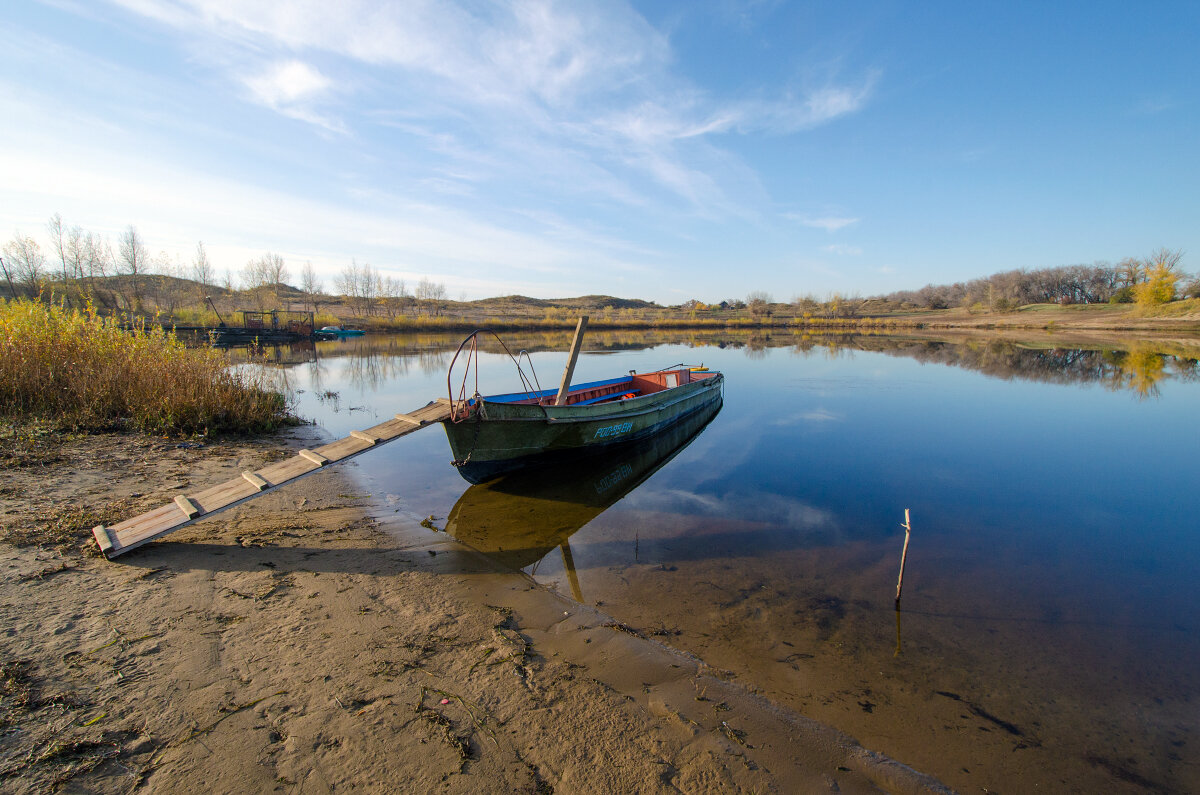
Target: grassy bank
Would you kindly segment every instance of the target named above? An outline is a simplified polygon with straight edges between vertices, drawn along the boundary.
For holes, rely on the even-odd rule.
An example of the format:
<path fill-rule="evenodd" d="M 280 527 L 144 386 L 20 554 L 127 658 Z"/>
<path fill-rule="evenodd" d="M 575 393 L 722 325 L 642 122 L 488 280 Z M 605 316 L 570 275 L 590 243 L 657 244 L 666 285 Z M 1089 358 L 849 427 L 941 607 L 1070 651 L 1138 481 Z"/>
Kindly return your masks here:
<path fill-rule="evenodd" d="M 68 309 L 25 299 L 0 302 L 0 417 L 10 424 L 36 422 L 56 428 L 80 430 L 128 429 L 167 435 L 201 435 L 266 431 L 290 420 L 286 399 L 249 371 L 231 370 L 223 353 L 209 348 L 187 348 L 173 335 L 149 324 L 125 331 L 119 319 L 99 317 L 95 312 Z"/>
<path fill-rule="evenodd" d="M 484 327 L 499 332 L 573 330 L 579 315 L 588 314 L 590 329 L 640 331 L 669 330 L 798 330 L 827 333 L 937 329 L 1022 329 L 1056 331 L 1070 328 L 1200 333 L 1200 299 L 1186 299 L 1155 307 L 1101 304 L 1079 305 L 1034 304 L 998 311 L 976 308 L 922 309 L 876 300 L 844 302 L 838 313 L 781 303 L 771 304 L 757 312 L 745 307 L 734 309 L 691 309 L 650 306 L 616 308 L 605 304 L 605 296 L 588 300 L 571 298 L 575 305 L 513 304 L 494 299 L 468 302 L 442 301 L 436 307 L 414 304 L 408 311 L 387 315 L 341 315 L 342 323 L 380 332 L 464 332 Z"/>

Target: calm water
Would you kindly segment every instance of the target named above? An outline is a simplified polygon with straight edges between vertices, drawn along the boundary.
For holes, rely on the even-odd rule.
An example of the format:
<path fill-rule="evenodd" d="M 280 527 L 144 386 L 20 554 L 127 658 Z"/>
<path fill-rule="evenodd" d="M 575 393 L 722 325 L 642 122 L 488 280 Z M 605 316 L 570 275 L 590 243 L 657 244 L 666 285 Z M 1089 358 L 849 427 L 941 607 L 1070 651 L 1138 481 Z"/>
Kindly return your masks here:
<path fill-rule="evenodd" d="M 957 343 L 868 337 L 821 341 L 788 336 L 646 340 L 622 335 L 596 335 L 576 370 L 576 382 L 686 362 L 720 369 L 728 377 L 723 407 L 656 445 L 546 476 L 470 488 L 454 471 L 444 434 L 434 428 L 372 453 L 360 466 L 375 493 L 574 598 L 597 605 L 620 621 L 697 655 L 778 702 L 844 730 L 867 745 L 968 791 L 1200 791 L 1200 522 L 1197 518 L 1197 452 L 1200 444 L 1200 343 L 1053 347 L 1045 336 L 1025 346 L 980 339 Z M 276 353 L 304 413 L 338 437 L 446 394 L 446 367 L 458 339 L 396 336 L 343 341 Z M 568 337 L 511 339 L 530 351 L 543 387 L 556 385 Z M 479 380 L 483 393 L 515 391 L 513 368 L 505 356 L 487 354 Z M 914 527 L 900 613 L 893 606 L 906 507 Z"/>

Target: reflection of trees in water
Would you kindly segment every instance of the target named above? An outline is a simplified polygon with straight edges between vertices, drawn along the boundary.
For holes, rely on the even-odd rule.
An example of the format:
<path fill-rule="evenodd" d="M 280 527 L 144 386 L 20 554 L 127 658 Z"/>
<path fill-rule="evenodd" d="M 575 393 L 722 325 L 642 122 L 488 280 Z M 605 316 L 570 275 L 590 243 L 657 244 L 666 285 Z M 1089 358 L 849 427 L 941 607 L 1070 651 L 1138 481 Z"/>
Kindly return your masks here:
<path fill-rule="evenodd" d="M 350 357 L 348 361 L 344 363 L 342 371 L 343 378 L 352 386 L 362 391 L 376 391 L 387 382 L 409 374 L 412 356 L 390 355 L 373 352 L 363 352 L 358 355 Z"/>
<path fill-rule="evenodd" d="M 761 360 L 766 358 L 767 354 L 767 349 L 771 341 L 769 336 L 765 336 L 753 335 L 746 341 L 744 352 L 747 358 L 753 360 Z"/>
<path fill-rule="evenodd" d="M 323 382 L 325 370 L 320 359 L 315 359 L 307 364 L 308 383 L 312 391 L 319 393 L 324 391 Z"/>
<path fill-rule="evenodd" d="M 993 338 L 926 339 L 875 334 L 774 334 L 757 331 L 649 331 L 589 332 L 587 347 L 592 352 L 645 349 L 664 344 L 741 349 L 749 359 L 763 359 L 770 348 L 788 347 L 794 355 L 836 358 L 857 350 L 904 357 L 977 371 L 994 378 L 1018 379 L 1065 384 L 1095 383 L 1116 390 L 1129 390 L 1146 397 L 1155 396 L 1163 380 L 1200 381 L 1198 346 L 1175 341 L 1142 341 L 1103 343 L 1090 347 L 1043 347 L 1043 343 Z M 320 392 L 331 359 L 338 359 L 343 378 L 357 388 L 375 390 L 388 381 L 404 377 L 415 367 L 425 375 L 443 374 L 462 338 L 454 334 L 411 334 L 407 335 L 374 335 L 331 343 L 319 343 L 314 356 L 309 349 L 281 357 L 279 369 L 303 362 L 309 367 L 309 384 Z M 503 336 L 509 351 L 566 351 L 571 341 L 571 332 L 531 332 Z M 480 336 L 481 349 L 502 354 L 504 350 L 494 338 Z M 240 361 L 255 360 L 242 352 Z"/>
<path fill-rule="evenodd" d="M 1174 374 L 1177 379 L 1183 381 L 1200 381 L 1200 358 L 1192 357 L 1176 357 L 1174 364 L 1175 370 Z"/>
<path fill-rule="evenodd" d="M 1185 380 L 1197 380 L 1197 359 L 1164 353 L 1152 342 L 1135 342 L 1127 349 L 1108 347 L 1094 349 L 1074 348 L 1029 348 L 1008 340 L 968 340 L 964 342 L 889 340 L 872 337 L 853 339 L 849 344 L 858 349 L 910 357 L 922 362 L 937 363 L 974 370 L 995 378 L 1028 380 L 1065 384 L 1096 383 L 1114 390 L 1133 390 L 1143 397 L 1158 396 L 1158 383 L 1169 376 Z"/>
<path fill-rule="evenodd" d="M 384 352 L 367 348 L 359 351 L 354 355 L 347 357 L 342 366 L 342 376 L 351 386 L 363 390 L 375 391 L 385 384 L 409 374 L 414 366 L 423 374 L 444 374 L 448 366 L 451 353 L 447 351 L 432 351 Z"/>
<path fill-rule="evenodd" d="M 417 362 L 420 369 L 425 375 L 433 374 L 444 373 L 448 367 L 451 355 L 449 351 L 424 351 L 417 355 Z"/>
<path fill-rule="evenodd" d="M 1113 389 L 1128 388 L 1137 392 L 1143 397 L 1159 396 L 1157 383 L 1165 377 L 1166 356 L 1143 344 L 1136 344 L 1127 352 L 1112 352 L 1115 363 L 1119 370 L 1119 375 L 1112 384 Z"/>

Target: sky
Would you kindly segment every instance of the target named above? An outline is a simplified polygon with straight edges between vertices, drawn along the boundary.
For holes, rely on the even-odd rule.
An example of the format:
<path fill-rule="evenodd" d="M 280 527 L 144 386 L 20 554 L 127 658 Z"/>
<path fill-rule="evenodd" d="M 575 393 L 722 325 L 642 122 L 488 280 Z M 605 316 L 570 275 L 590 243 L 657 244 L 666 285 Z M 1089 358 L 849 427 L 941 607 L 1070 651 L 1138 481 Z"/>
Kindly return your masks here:
<path fill-rule="evenodd" d="M 799 296 L 872 295 L 979 277 L 1002 270 L 1118 260 L 1166 247 L 1185 251 L 1184 270 L 1200 271 L 1200 2 L 1056 2 L 784 2 L 735 0 L 550 2 L 302 0 L 10 0 L 0 5 L 0 240 L 27 234 L 50 246 L 45 224 L 52 215 L 113 240 L 131 224 L 163 260 L 186 268 L 201 240 L 220 275 L 270 251 L 283 256 L 293 277 L 310 261 L 331 290 L 334 276 L 353 261 L 414 285 L 422 277 L 445 284 L 452 299 L 521 294 L 543 298 L 603 294 L 675 304 L 694 298 L 708 303 L 764 290 L 779 302 Z"/>

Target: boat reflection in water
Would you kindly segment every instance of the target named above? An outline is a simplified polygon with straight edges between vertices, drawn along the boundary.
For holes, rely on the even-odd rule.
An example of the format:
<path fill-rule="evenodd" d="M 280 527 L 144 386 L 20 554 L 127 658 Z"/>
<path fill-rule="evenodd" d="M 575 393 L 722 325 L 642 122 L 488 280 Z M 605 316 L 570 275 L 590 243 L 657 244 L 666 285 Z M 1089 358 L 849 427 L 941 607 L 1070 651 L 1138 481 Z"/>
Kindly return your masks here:
<path fill-rule="evenodd" d="M 691 443 L 717 414 L 723 403 L 719 395 L 715 400 L 691 413 L 654 437 L 614 451 L 550 469 L 517 471 L 467 489 L 452 508 L 447 521 L 446 532 L 508 568 L 521 569 L 534 565 L 558 546 L 574 599 L 583 601 L 568 541 L 569 537 L 646 480 Z"/>

